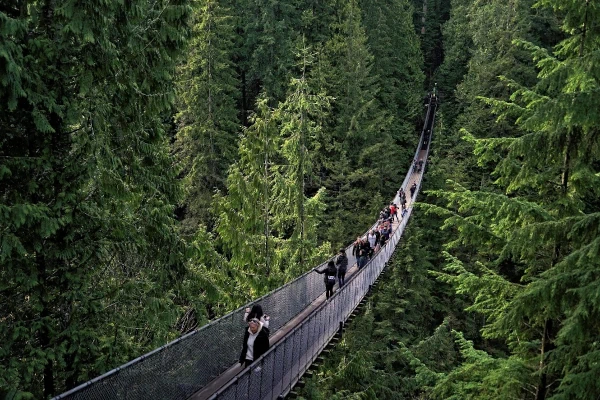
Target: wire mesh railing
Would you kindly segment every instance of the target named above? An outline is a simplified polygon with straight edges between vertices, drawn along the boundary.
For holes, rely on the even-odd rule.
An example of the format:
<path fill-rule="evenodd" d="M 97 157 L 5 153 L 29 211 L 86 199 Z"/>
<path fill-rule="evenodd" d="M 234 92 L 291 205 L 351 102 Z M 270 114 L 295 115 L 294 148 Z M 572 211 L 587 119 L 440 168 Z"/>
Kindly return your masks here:
<path fill-rule="evenodd" d="M 406 214 L 386 244 L 365 266 L 350 278 L 342 288 L 336 291 L 330 299 L 322 304 L 267 352 L 212 396 L 209 400 L 271 400 L 280 399 L 288 393 L 340 328 L 367 293 L 392 256 L 410 218 L 413 209 L 410 205 Z M 413 203 L 420 191 L 423 174 L 414 174 L 411 167 L 401 187 L 405 188 L 412 177 L 416 177 L 417 188 L 413 197 Z M 426 119 L 432 128 L 436 105 L 430 102 Z M 415 156 L 419 155 L 426 133 L 424 129 Z M 430 146 L 426 146 L 424 161 L 425 166 Z M 430 128 L 429 141 L 434 131 Z"/>
<path fill-rule="evenodd" d="M 288 393 L 302 375 L 337 332 L 341 325 L 349 316 L 367 293 L 391 257 L 413 210 L 410 206 L 405 217 L 385 246 L 362 269 L 352 276 L 342 288 L 336 291 L 330 299 L 323 303 L 273 347 L 228 384 L 212 396 L 211 400 L 235 399 L 240 400 L 264 400 L 278 399 L 282 395 Z"/>
<path fill-rule="evenodd" d="M 237 362 L 245 324 L 243 318 L 245 308 L 258 303 L 271 315 L 270 330 L 273 334 L 324 293 L 322 276 L 312 273 L 312 269 L 300 277 L 202 327 L 54 398 L 53 400 L 156 399 L 187 399 Z M 410 216 L 410 209 L 386 244 L 359 273 L 355 274 L 333 298 L 319 308 L 318 316 L 312 316 L 293 331 L 303 330 L 284 340 L 285 344 L 274 346 L 260 361 L 260 380 L 251 379 L 249 374 L 256 373 L 257 366 L 253 364 L 235 382 L 234 394 L 230 390 L 219 392 L 219 398 L 252 399 L 272 398 L 262 396 L 269 387 L 269 393 L 286 392 L 312 361 L 313 354 L 318 354 L 335 332 L 335 322 L 344 320 L 354 308 L 352 298 L 362 298 L 391 255 Z M 351 245 L 346 248 L 349 267 L 356 262 Z M 401 187 L 406 190 L 412 171 L 408 172 Z M 416 159 L 422 147 L 423 131 L 415 155 Z M 339 299 L 349 300 L 342 308 Z M 297 359 L 287 357 L 295 354 L 303 355 Z M 318 266 L 323 268 L 333 257 Z M 248 397 L 235 397 L 238 392 Z M 426 121 L 430 115 L 431 105 L 427 112 Z M 318 341 L 309 341 L 306 335 Z M 398 194 L 393 200 L 398 203 Z M 261 397 L 254 397 L 259 392 Z"/>

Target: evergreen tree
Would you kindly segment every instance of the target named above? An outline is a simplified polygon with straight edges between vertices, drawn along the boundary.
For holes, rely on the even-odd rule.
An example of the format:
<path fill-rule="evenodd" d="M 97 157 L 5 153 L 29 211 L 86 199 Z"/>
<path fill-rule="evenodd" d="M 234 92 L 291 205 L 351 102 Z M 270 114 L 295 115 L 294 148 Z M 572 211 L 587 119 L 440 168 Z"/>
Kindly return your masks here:
<path fill-rule="evenodd" d="M 442 25 L 448 20 L 451 6 L 451 2 L 439 0 L 413 0 L 416 11 L 415 15 L 415 29 L 420 32 L 421 40 L 421 46 L 424 58 L 424 72 L 426 76 L 427 87 L 432 87 L 434 83 L 433 79 L 437 68 L 441 65 L 444 59 L 442 35 Z"/>
<path fill-rule="evenodd" d="M 596 300 L 598 257 L 597 193 L 598 137 L 598 51 L 600 44 L 594 22 L 598 17 L 599 8 L 590 2 L 572 3 L 541 1 L 539 6 L 550 6 L 563 17 L 563 29 L 568 36 L 552 52 L 531 42 L 515 41 L 518 47 L 531 52 L 539 70 L 537 84 L 530 89 L 509 78 L 503 78 L 513 92 L 510 102 L 490 99 L 486 101 L 503 121 L 514 121 L 520 132 L 509 138 L 494 138 L 475 141 L 475 150 L 480 162 L 495 164 L 496 183 L 507 193 L 471 192 L 461 188 L 448 197 L 462 214 L 448 220 L 448 226 L 458 226 L 459 237 L 455 242 L 477 247 L 481 264 L 474 272 L 458 272 L 456 283 L 461 291 L 471 294 L 475 300 L 471 309 L 485 315 L 488 322 L 483 332 L 486 337 L 505 341 L 510 349 L 513 368 L 527 368 L 531 374 L 521 374 L 505 365 L 490 373 L 522 379 L 514 392 L 530 398 L 596 398 L 600 389 L 593 376 L 597 376 L 597 317 L 599 308 Z"/>
<path fill-rule="evenodd" d="M 382 207 L 381 194 L 381 177 L 387 178 L 387 161 L 388 148 L 393 145 L 386 133 L 391 116 L 383 110 L 378 110 L 376 96 L 379 90 L 376 78 L 372 73 L 373 58 L 367 46 L 367 37 L 361 21 L 362 14 L 357 1 L 349 1 L 344 7 L 335 26 L 335 34 L 325 45 L 322 56 L 315 69 L 315 80 L 322 83 L 323 89 L 335 99 L 332 109 L 332 116 L 325 128 L 330 134 L 321 138 L 322 159 L 317 161 L 316 168 L 324 186 L 334 194 L 327 208 L 335 212 L 330 214 L 331 220 L 339 219 L 346 224 L 343 230 L 350 233 L 345 238 L 346 242 L 369 226 L 376 212 Z M 366 212 L 356 214 L 355 210 L 365 210 Z M 377 203 L 372 198 L 380 198 Z"/>
<path fill-rule="evenodd" d="M 443 43 L 444 61 L 436 72 L 436 79 L 440 85 L 440 90 L 443 94 L 444 108 L 444 113 L 460 113 L 459 104 L 456 100 L 455 93 L 456 88 L 463 80 L 468 71 L 468 64 L 474 49 L 473 41 L 469 26 L 469 8 L 470 0 L 451 0 L 451 14 L 449 19 L 443 26 L 442 30 L 443 36 Z M 455 116 L 451 115 L 452 120 Z"/>
<path fill-rule="evenodd" d="M 173 101 L 172 76 L 176 59 L 186 35 L 185 25 L 188 9 L 184 1 L 163 1 L 125 5 L 114 1 L 88 2 L 13 2 L 0 10 L 0 45 L 3 62 L 0 68 L 0 213 L 0 312 L 2 316 L 0 361 L 5 368 L 0 378 L 0 386 L 14 394 L 45 398 L 109 369 L 136 350 L 152 348 L 167 339 L 176 309 L 165 290 L 182 271 L 183 247 L 176 234 L 172 213 L 180 191 L 174 181 L 163 120 Z"/>
<path fill-rule="evenodd" d="M 242 23 L 245 37 L 244 56 L 247 64 L 245 88 L 249 105 L 253 103 L 259 93 L 265 93 L 270 100 L 270 106 L 275 107 L 277 103 L 285 99 L 288 85 L 293 74 L 294 56 L 294 49 L 299 38 L 300 16 L 295 4 L 287 0 L 247 0 Z"/>
<path fill-rule="evenodd" d="M 239 145 L 239 159 L 230 169 L 227 181 L 227 195 L 218 195 L 215 199 L 215 211 L 218 219 L 216 227 L 220 242 L 231 267 L 231 273 L 236 277 L 236 281 L 241 290 L 235 290 L 246 295 L 255 295 L 279 280 L 277 273 L 273 268 L 273 262 L 275 246 L 272 230 L 271 210 L 273 206 L 273 197 L 272 192 L 273 178 L 272 165 L 276 159 L 280 141 L 273 109 L 268 106 L 268 100 L 263 95 L 256 104 L 257 112 L 250 118 L 251 124 L 244 132 Z"/>
<path fill-rule="evenodd" d="M 254 295 L 265 292 L 296 276 L 325 256 L 325 251 L 317 246 L 316 231 L 324 207 L 322 198 L 324 194 L 322 189 L 307 199 L 304 182 L 310 170 L 310 154 L 314 136 L 321 130 L 319 122 L 328 107 L 329 99 L 324 95 L 312 93 L 305 71 L 310 61 L 306 48 L 303 53 L 302 77 L 291 82 L 292 90 L 285 101 L 276 109 L 269 108 L 267 98 L 263 97 L 257 105 L 258 112 L 252 119 L 252 124 L 246 131 L 240 145 L 240 161 L 232 168 L 228 180 L 228 194 L 217 199 L 217 207 L 219 218 L 217 229 L 224 247 L 229 254 L 232 269 L 243 292 Z"/>
<path fill-rule="evenodd" d="M 278 171 L 280 176 L 274 188 L 274 194 L 279 200 L 277 213 L 280 217 L 275 220 L 274 228 L 282 233 L 292 229 L 290 240 L 291 247 L 283 257 L 288 265 L 286 269 L 288 277 L 294 277 L 305 271 L 307 266 L 317 264 L 325 255 L 326 249 L 317 249 L 317 228 L 320 223 L 325 206 L 324 199 L 324 188 L 321 188 L 308 199 L 306 182 L 312 173 L 312 154 L 319 150 L 316 139 L 321 133 L 322 129 L 321 125 L 329 108 L 331 98 L 321 93 L 315 94 L 309 83 L 307 72 L 311 65 L 313 56 L 307 47 L 300 49 L 301 69 L 301 76 L 290 83 L 291 90 L 283 104 L 279 106 L 282 139 L 281 152 L 283 164 Z"/>
<path fill-rule="evenodd" d="M 208 211 L 215 189 L 223 190 L 228 166 L 233 162 L 236 149 L 239 126 L 236 102 L 239 98 L 237 78 L 232 64 L 234 28 L 229 10 L 225 8 L 216 0 L 204 0 L 194 3 L 192 38 L 188 44 L 187 61 L 181 66 L 178 78 L 178 93 L 179 111 L 176 117 L 178 124 L 177 139 L 174 146 L 177 158 L 184 174 L 184 184 L 187 193 L 184 205 L 185 209 L 183 228 L 185 233 L 192 234 L 198 229 L 198 224 L 213 225 Z"/>
<path fill-rule="evenodd" d="M 404 0 L 370 2 L 362 6 L 365 30 L 367 35 L 369 48 L 374 57 L 372 74 L 376 77 L 379 90 L 376 95 L 378 110 L 386 111 L 391 117 L 385 129 L 390 140 L 386 139 L 391 159 L 402 160 L 398 163 L 386 162 L 389 169 L 404 170 L 408 167 L 418 135 L 414 124 L 422 119 L 421 101 L 424 76 L 422 70 L 422 54 L 419 47 L 419 41 L 411 22 L 414 11 L 409 2 Z M 393 190 L 399 182 L 393 180 L 384 190 Z"/>

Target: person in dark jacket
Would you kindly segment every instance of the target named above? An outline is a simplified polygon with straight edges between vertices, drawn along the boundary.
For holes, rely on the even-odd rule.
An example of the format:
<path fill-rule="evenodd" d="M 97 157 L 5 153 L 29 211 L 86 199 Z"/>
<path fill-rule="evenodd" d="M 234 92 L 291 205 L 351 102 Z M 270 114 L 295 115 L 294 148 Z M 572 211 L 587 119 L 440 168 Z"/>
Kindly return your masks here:
<path fill-rule="evenodd" d="M 333 294 L 333 288 L 335 284 L 337 275 L 337 270 L 335 266 L 334 261 L 329 261 L 326 269 L 320 271 L 316 268 L 314 268 L 314 271 L 320 274 L 325 274 L 324 279 L 326 290 L 326 298 L 329 299 Z"/>
<path fill-rule="evenodd" d="M 417 185 L 415 181 L 411 187 L 410 186 L 411 200 L 414 196 L 415 192 L 417 188 Z"/>
<path fill-rule="evenodd" d="M 262 323 L 256 315 L 251 313 L 248 317 L 248 328 L 245 332 L 244 336 L 242 349 L 239 360 L 240 363 L 244 368 L 248 366 L 266 352 L 269 348 L 269 330 Z"/>
<path fill-rule="evenodd" d="M 362 238 L 361 246 L 359 252 L 360 256 L 360 260 L 358 263 L 358 268 L 361 269 L 367 264 L 371 250 L 370 244 L 366 238 Z"/>
<path fill-rule="evenodd" d="M 352 253 L 352 254 L 355 258 L 358 266 L 359 263 L 360 265 L 360 252 L 362 245 L 362 240 L 360 236 L 359 236 L 353 244 Z"/>
<path fill-rule="evenodd" d="M 345 283 L 345 275 L 347 271 L 348 261 L 348 259 L 345 253 L 345 250 L 346 249 L 342 248 L 339 250 L 339 254 L 337 258 L 336 263 L 338 274 L 339 287 L 341 288 Z"/>

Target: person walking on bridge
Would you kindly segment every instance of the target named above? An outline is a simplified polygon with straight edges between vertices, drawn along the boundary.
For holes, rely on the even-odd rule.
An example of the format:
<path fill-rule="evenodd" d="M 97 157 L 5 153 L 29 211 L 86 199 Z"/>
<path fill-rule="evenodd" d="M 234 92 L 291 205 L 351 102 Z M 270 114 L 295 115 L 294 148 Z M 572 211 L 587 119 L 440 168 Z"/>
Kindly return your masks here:
<path fill-rule="evenodd" d="M 416 182 L 414 182 L 410 189 L 411 197 L 412 200 L 413 198 L 417 188 L 417 186 Z"/>
<path fill-rule="evenodd" d="M 269 324 L 270 318 L 269 316 L 263 313 L 262 306 L 258 304 L 254 304 L 251 309 L 246 307 L 245 312 L 245 313 L 243 317 L 243 321 L 244 323 L 248 321 L 248 317 L 250 314 L 254 314 L 256 318 L 258 318 L 265 328 L 269 328 Z"/>
<path fill-rule="evenodd" d="M 356 257 L 357 265 L 359 269 L 363 268 L 366 264 L 368 260 L 368 256 L 370 251 L 370 247 L 369 243 L 366 238 L 357 237 L 357 239 L 354 243 L 353 250 L 352 254 Z"/>
<path fill-rule="evenodd" d="M 324 279 L 326 290 L 326 298 L 329 299 L 333 294 L 333 288 L 336 282 L 337 274 L 337 270 L 335 266 L 334 261 L 329 261 L 327 266 L 328 267 L 321 271 L 314 267 L 314 271 L 320 274 L 325 274 Z"/>
<path fill-rule="evenodd" d="M 397 215 L 397 210 L 398 212 L 397 206 L 394 202 L 390 204 L 390 208 L 391 220 L 393 224 L 395 218 L 399 223 L 399 219 Z"/>
<path fill-rule="evenodd" d="M 269 348 L 269 330 L 265 327 L 256 314 L 251 313 L 248 317 L 248 329 L 246 329 L 244 336 L 242 350 L 240 356 L 239 361 L 243 368 L 248 366 L 266 352 Z"/>
<path fill-rule="evenodd" d="M 355 257 L 357 265 L 359 264 L 360 252 L 360 251 L 362 244 L 362 240 L 360 236 L 359 236 L 353 244 L 352 253 L 353 256 Z"/>
<path fill-rule="evenodd" d="M 377 235 L 376 237 L 375 232 L 372 228 L 367 235 L 367 240 L 369 244 L 370 247 L 368 256 L 371 257 L 373 256 L 377 242 Z"/>
<path fill-rule="evenodd" d="M 336 260 L 336 263 L 338 274 L 339 287 L 341 288 L 345 283 L 345 275 L 347 271 L 348 261 L 344 247 L 339 250 L 339 254 Z"/>

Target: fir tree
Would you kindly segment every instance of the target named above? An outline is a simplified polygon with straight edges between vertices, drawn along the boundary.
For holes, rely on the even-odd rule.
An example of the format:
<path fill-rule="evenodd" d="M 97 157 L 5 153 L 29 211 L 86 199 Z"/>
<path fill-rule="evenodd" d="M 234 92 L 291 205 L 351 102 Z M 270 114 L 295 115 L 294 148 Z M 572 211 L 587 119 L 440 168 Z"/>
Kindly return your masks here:
<path fill-rule="evenodd" d="M 313 94 L 304 72 L 309 62 L 309 54 L 304 49 L 302 65 L 303 76 L 291 83 L 292 90 L 285 101 L 276 109 L 271 109 L 265 96 L 257 105 L 258 112 L 252 119 L 252 125 L 247 129 L 240 145 L 240 161 L 231 170 L 228 180 L 228 194 L 217 199 L 217 210 L 219 214 L 218 232 L 224 247 L 229 253 L 232 269 L 245 293 L 262 293 L 296 276 L 316 261 L 324 257 L 324 250 L 317 246 L 316 227 L 324 210 L 322 189 L 307 199 L 304 182 L 310 171 L 310 151 L 313 144 L 313 137 L 321 130 L 319 122 L 328 107 L 329 99 L 322 94 Z"/>
<path fill-rule="evenodd" d="M 294 56 L 294 50 L 298 36 L 300 22 L 299 13 L 294 4 L 286 0 L 247 0 L 242 23 L 245 37 L 244 54 L 247 64 L 245 88 L 250 104 L 259 93 L 265 93 L 271 102 L 270 106 L 275 107 L 279 101 L 284 101 L 287 91 L 287 86 L 293 74 Z"/>
<path fill-rule="evenodd" d="M 277 213 L 281 217 L 274 221 L 274 229 L 285 232 L 292 229 L 290 240 L 291 248 L 283 256 L 286 260 L 287 266 L 286 270 L 289 277 L 296 276 L 306 270 L 306 266 L 318 263 L 325 253 L 324 249 L 317 249 L 317 230 L 325 208 L 324 198 L 325 190 L 321 188 L 309 198 L 307 194 L 306 182 L 312 174 L 312 154 L 319 150 L 319 144 L 316 140 L 321 133 L 322 123 L 329 108 L 331 98 L 321 93 L 314 93 L 308 80 L 307 71 L 311 67 L 313 55 L 307 47 L 300 49 L 301 75 L 299 79 L 292 79 L 290 86 L 291 90 L 283 104 L 279 106 L 282 142 L 281 153 L 283 164 L 278 170 L 280 176 L 274 188 L 274 195 L 279 199 Z"/>
<path fill-rule="evenodd" d="M 350 233 L 347 240 L 363 231 L 372 221 L 373 216 L 382 205 L 382 201 L 376 202 L 372 198 L 381 199 L 380 177 L 386 177 L 388 149 L 394 146 L 387 134 L 387 123 L 392 117 L 383 110 L 378 110 L 376 96 L 379 90 L 377 79 L 372 72 L 373 57 L 368 48 L 365 30 L 362 24 L 362 14 L 357 1 L 352 1 L 344 5 L 335 27 L 335 33 L 325 46 L 315 72 L 321 75 L 315 77 L 316 81 L 323 82 L 323 89 L 335 99 L 332 109 L 332 117 L 325 126 L 330 135 L 322 137 L 321 148 L 325 150 L 318 165 L 319 174 L 324 177 L 323 184 L 326 188 L 336 194 L 327 205 L 330 210 L 339 210 L 340 215 L 331 214 L 332 219 L 337 217 L 346 223 L 353 210 L 366 209 L 366 213 L 354 214 L 351 228 L 347 229 Z"/>
<path fill-rule="evenodd" d="M 236 102 L 239 98 L 237 78 L 232 64 L 234 27 L 230 11 L 215 0 L 197 1 L 194 6 L 192 38 L 188 44 L 187 60 L 180 68 L 178 91 L 179 112 L 176 117 L 179 126 L 174 147 L 180 165 L 184 174 L 184 185 L 186 189 L 185 212 L 183 227 L 187 234 L 193 234 L 198 228 L 198 224 L 213 225 L 208 211 L 215 189 L 223 190 L 228 166 L 233 162 L 236 149 L 239 126 Z"/>
<path fill-rule="evenodd" d="M 273 179 L 272 165 L 276 159 L 280 141 L 273 109 L 269 107 L 267 98 L 262 96 L 256 104 L 257 111 L 250 119 L 252 124 L 245 130 L 239 145 L 239 160 L 230 169 L 227 181 L 227 195 L 218 195 L 215 199 L 215 210 L 218 219 L 216 229 L 231 267 L 231 273 L 235 275 L 242 292 L 247 295 L 263 291 L 278 279 L 277 271 L 272 270 L 275 246 L 272 230 L 271 210 L 273 206 L 273 197 L 272 193 Z"/>
<path fill-rule="evenodd" d="M 0 12 L 0 43 L 3 65 L 0 71 L 0 132 L 0 208 L 1 243 L 0 260 L 0 313 L 3 317 L 0 335 L 3 345 L 0 358 L 6 372 L 0 376 L 0 387 L 43 399 L 109 369 L 133 353 L 165 341 L 177 311 L 165 291 L 171 281 L 183 272 L 182 245 L 177 235 L 172 214 L 180 192 L 174 181 L 163 120 L 173 101 L 172 79 L 174 63 L 186 36 L 185 24 L 188 11 L 185 2 L 160 2 L 123 5 L 119 2 L 75 2 L 18 3 Z"/>
<path fill-rule="evenodd" d="M 513 91 L 510 101 L 491 99 L 486 101 L 503 121 L 513 121 L 520 132 L 515 137 L 486 139 L 475 141 L 475 150 L 480 162 L 495 164 L 496 183 L 507 193 L 471 192 L 461 189 L 449 196 L 453 205 L 459 207 L 461 215 L 448 220 L 448 224 L 458 227 L 460 235 L 455 244 L 477 245 L 485 258 L 480 258 L 488 273 L 469 276 L 460 273 L 459 285 L 468 285 L 466 291 L 474 296 L 473 310 L 485 314 L 489 322 L 483 333 L 486 337 L 505 340 L 518 363 L 531 371 L 531 375 L 523 375 L 520 390 L 526 390 L 531 398 L 596 398 L 600 392 L 596 380 L 591 378 L 599 373 L 593 361 L 596 355 L 598 305 L 592 292 L 597 292 L 596 275 L 598 252 L 597 198 L 598 122 L 599 117 L 596 96 L 598 92 L 598 36 L 593 23 L 598 17 L 598 8 L 591 3 L 566 4 L 543 0 L 538 6 L 551 6 L 564 17 L 563 29 L 568 36 L 552 52 L 530 42 L 515 40 L 517 47 L 531 52 L 539 70 L 537 84 L 530 89 L 507 77 L 503 79 Z M 493 282 L 519 289 L 501 294 L 502 304 L 495 303 L 484 294 L 494 290 Z M 498 277 L 491 281 L 485 279 L 488 274 Z M 506 374 L 519 375 L 505 368 Z"/>

